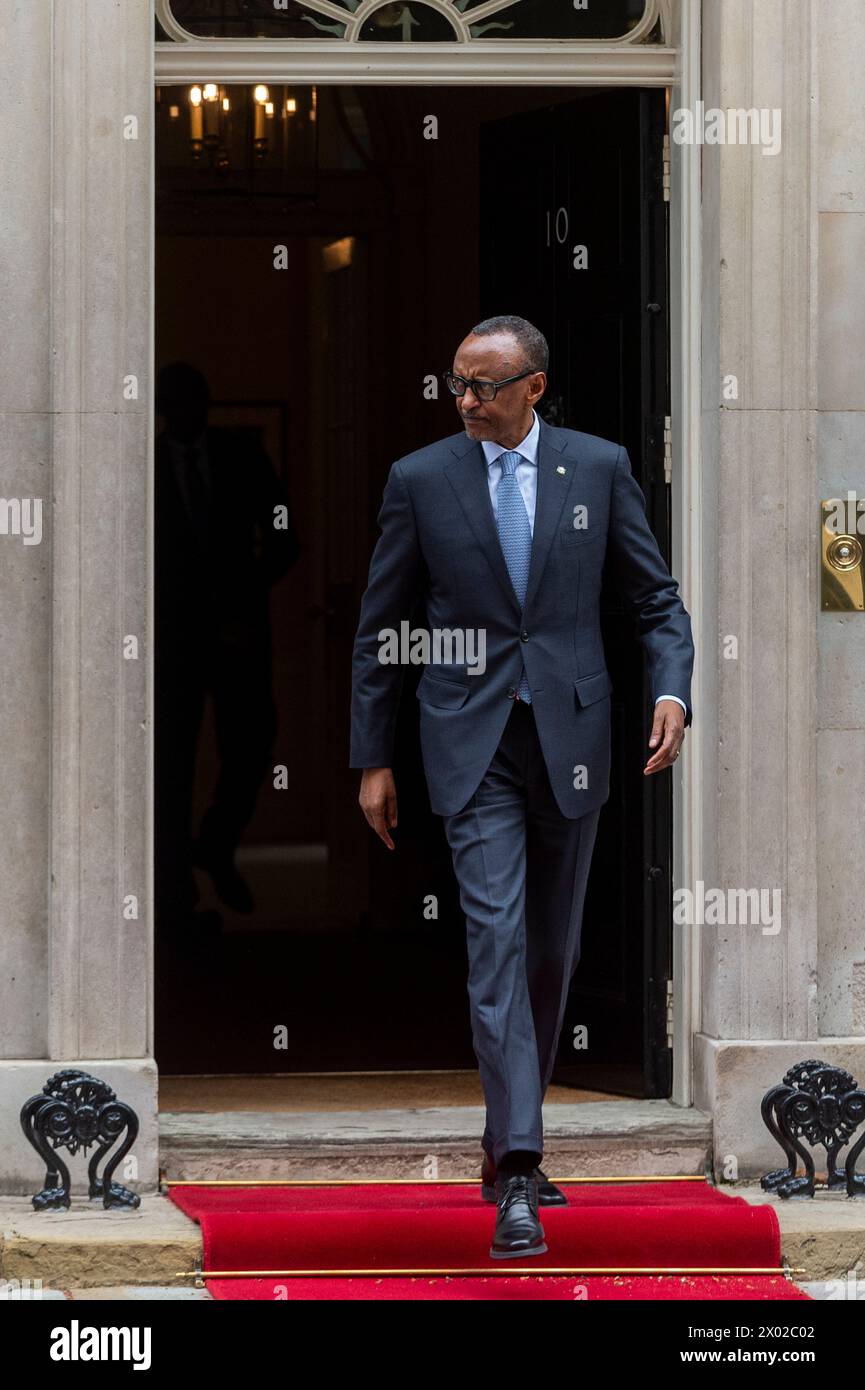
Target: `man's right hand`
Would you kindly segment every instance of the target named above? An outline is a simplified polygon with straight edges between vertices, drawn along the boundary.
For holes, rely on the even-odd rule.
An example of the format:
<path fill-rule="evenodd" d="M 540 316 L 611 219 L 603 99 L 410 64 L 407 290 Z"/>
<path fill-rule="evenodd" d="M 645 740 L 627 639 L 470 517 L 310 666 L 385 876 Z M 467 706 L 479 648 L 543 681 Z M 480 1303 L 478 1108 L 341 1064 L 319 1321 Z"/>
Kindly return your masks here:
<path fill-rule="evenodd" d="M 387 847 L 393 851 L 395 847 L 388 831 L 397 827 L 397 801 L 395 784 L 391 768 L 369 768 L 363 770 L 359 798 L 359 802 L 368 823 Z"/>

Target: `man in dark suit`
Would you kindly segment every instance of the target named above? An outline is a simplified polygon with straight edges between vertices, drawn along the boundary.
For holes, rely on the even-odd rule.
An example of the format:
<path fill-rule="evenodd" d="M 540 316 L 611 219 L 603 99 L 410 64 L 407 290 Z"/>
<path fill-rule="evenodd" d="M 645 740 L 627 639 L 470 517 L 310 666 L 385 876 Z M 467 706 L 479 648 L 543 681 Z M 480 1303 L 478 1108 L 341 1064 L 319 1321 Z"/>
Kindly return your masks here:
<path fill-rule="evenodd" d="M 391 757 L 401 676 L 390 635 L 425 598 L 430 658 L 417 688 L 422 752 L 433 812 L 443 817 L 466 915 L 472 1035 L 486 1101 L 482 1193 L 498 1203 L 492 1257 L 527 1256 L 546 1251 L 538 1206 L 567 1202 L 539 1167 L 543 1152 L 542 1102 L 552 1071 L 571 978 L 578 962 L 583 901 L 600 809 L 609 796 L 611 683 L 605 663 L 598 603 L 605 560 L 634 613 L 647 658 L 655 708 L 646 776 L 673 765 L 691 720 L 690 689 L 694 655 L 690 620 L 648 525 L 644 500 L 623 447 L 599 438 L 544 424 L 533 409 L 545 393 L 548 347 L 540 331 L 519 317 L 499 317 L 477 325 L 460 346 L 446 382 L 456 399 L 464 430 L 395 462 L 388 477 L 354 650 L 351 766 L 364 769 L 359 800 L 367 820 L 390 850 L 398 815 Z"/>
<path fill-rule="evenodd" d="M 253 910 L 252 894 L 234 862 L 235 849 L 251 817 L 271 755 L 278 722 L 273 699 L 269 595 L 271 587 L 295 564 L 299 550 L 285 491 L 260 443 L 249 431 L 208 427 L 210 392 L 204 376 L 189 363 L 173 363 L 161 368 L 155 402 L 166 423 L 156 442 L 156 863 L 157 915 L 160 927 L 178 935 L 197 921 L 193 910 L 198 899 L 192 861 L 208 872 L 223 904 L 246 914 Z M 220 770 L 212 798 L 193 846 L 191 820 L 197 744 L 207 695 L 212 699 Z"/>

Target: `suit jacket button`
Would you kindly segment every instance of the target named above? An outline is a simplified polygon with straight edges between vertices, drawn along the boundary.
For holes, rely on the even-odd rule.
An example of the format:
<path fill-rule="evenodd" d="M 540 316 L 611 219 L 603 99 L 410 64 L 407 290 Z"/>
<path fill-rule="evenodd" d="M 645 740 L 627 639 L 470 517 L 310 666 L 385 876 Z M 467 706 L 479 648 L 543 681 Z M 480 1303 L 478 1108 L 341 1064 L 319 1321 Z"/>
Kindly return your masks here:
<path fill-rule="evenodd" d="M 522 642 L 527 642 L 529 639 L 529 635 L 528 631 L 524 630 L 520 634 Z"/>
<path fill-rule="evenodd" d="M 516 689 L 512 687 L 507 690 L 507 698 L 512 700 L 516 698 Z"/>

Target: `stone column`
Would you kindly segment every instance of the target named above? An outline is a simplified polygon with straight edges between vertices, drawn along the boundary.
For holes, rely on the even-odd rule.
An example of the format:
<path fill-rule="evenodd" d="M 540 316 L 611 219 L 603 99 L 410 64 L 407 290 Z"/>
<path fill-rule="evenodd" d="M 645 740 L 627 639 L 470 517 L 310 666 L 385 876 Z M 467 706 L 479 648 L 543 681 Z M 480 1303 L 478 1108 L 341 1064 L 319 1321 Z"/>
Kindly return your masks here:
<path fill-rule="evenodd" d="M 137 1111 L 142 1126 L 129 1168 L 115 1177 L 146 1191 L 157 1177 L 156 1084 L 152 1030 L 150 543 L 153 23 L 149 0 L 0 0 L 0 45 L 8 58 L 0 102 L 0 256 L 12 273 L 4 292 L 8 330 L 0 342 L 0 439 L 6 498 L 41 498 L 43 530 L 40 545 L 1 534 L 5 652 L 0 711 L 0 759 L 7 777 L 0 805 L 0 873 L 4 887 L 3 958 L 4 1006 L 0 1016 L 0 1191 L 29 1193 L 42 1184 L 43 1168 L 17 1129 L 17 1111 L 55 1070 L 78 1066 L 104 1079 Z M 81 1192 L 81 1156 L 71 1166 Z"/>
<path fill-rule="evenodd" d="M 828 494 L 817 486 L 825 390 L 840 392 L 834 409 L 849 409 L 853 394 L 864 390 L 851 353 L 845 387 L 827 361 L 827 339 L 833 339 L 838 362 L 846 352 L 836 318 L 844 304 L 865 316 L 861 260 L 855 269 L 855 234 L 833 239 L 820 208 L 825 192 L 823 144 L 856 87 L 847 93 L 838 66 L 854 60 L 835 15 L 843 9 L 862 58 L 865 12 L 844 0 L 704 0 L 703 73 L 706 107 L 782 110 L 781 152 L 764 155 L 762 145 L 707 145 L 703 151 L 704 274 L 704 472 L 712 476 L 705 495 L 715 499 L 714 545 L 705 552 L 706 588 L 717 592 L 717 780 L 707 785 L 705 862 L 715 864 L 717 888 L 780 890 L 780 923 L 702 926 L 702 1028 L 695 1038 L 695 1101 L 713 1115 L 716 1174 L 745 1177 L 778 1165 L 782 1155 L 760 1120 L 759 1099 L 795 1062 L 816 1056 L 865 1076 L 865 1040 L 852 1034 L 855 972 L 849 927 L 836 927 L 842 886 L 826 895 L 826 857 L 840 834 L 848 852 L 853 825 L 861 823 L 855 771 L 849 781 L 817 769 L 829 755 L 833 734 L 817 732 L 850 706 L 818 692 L 818 654 L 832 638 L 819 610 L 819 501 L 843 483 L 836 467 Z M 847 129 L 835 128 L 836 161 L 863 148 L 852 108 Z M 856 665 L 862 689 L 863 652 L 859 628 Z M 858 749 L 864 749 L 860 700 Z"/>

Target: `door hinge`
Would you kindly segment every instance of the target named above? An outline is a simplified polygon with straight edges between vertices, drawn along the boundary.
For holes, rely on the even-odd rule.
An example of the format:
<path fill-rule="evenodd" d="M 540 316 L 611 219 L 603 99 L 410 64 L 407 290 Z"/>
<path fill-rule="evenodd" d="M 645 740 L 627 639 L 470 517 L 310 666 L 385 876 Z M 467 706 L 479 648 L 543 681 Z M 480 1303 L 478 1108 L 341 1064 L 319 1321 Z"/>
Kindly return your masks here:
<path fill-rule="evenodd" d="M 667 1047 L 672 1049 L 674 1037 L 674 1001 L 673 982 L 671 979 L 666 981 L 666 1025 Z"/>
<path fill-rule="evenodd" d="M 666 416 L 664 422 L 664 471 L 665 483 L 669 486 L 672 482 L 673 461 L 672 446 L 672 417 Z"/>
<path fill-rule="evenodd" d="M 671 142 L 669 134 L 665 134 L 663 144 L 663 198 L 664 202 L 669 203 L 671 199 Z"/>

